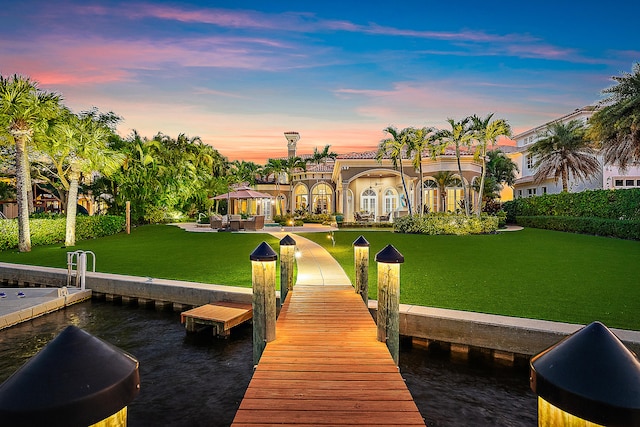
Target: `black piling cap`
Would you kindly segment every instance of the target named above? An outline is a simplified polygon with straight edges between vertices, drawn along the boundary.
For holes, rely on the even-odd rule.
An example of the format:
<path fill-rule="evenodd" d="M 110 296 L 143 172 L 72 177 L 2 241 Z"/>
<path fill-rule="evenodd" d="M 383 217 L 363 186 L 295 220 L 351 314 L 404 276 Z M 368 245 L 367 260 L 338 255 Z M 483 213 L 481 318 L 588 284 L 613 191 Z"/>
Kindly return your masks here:
<path fill-rule="evenodd" d="M 364 238 L 365 237 L 361 235 L 353 242 L 353 246 L 358 247 L 369 247 L 370 245 L 368 241 Z"/>
<path fill-rule="evenodd" d="M 296 245 L 296 241 L 289 235 L 288 234 L 283 238 L 281 239 L 280 244 L 282 246 L 292 246 Z"/>
<path fill-rule="evenodd" d="M 259 246 L 255 248 L 253 252 L 250 255 L 250 261 L 273 261 L 277 260 L 277 254 L 266 242 L 262 242 Z"/>
<path fill-rule="evenodd" d="M 37 426 L 87 426 L 103 420 L 116 413 L 129 404 L 139 394 L 140 380 L 137 360 L 119 349 L 74 326 L 69 326 L 19 369 L 0 386 L 0 422 L 4 425 Z"/>
<path fill-rule="evenodd" d="M 389 244 L 375 255 L 375 262 L 390 263 L 404 263 L 404 256 L 399 252 L 396 249 L 393 245 Z"/>
<path fill-rule="evenodd" d="M 614 426 L 640 425 L 640 363 L 635 354 L 626 348 L 622 342 L 601 322 L 594 322 L 532 358 L 530 364 L 531 372 L 530 381 L 531 389 L 540 397 L 562 410 L 580 418 L 599 424 Z"/>

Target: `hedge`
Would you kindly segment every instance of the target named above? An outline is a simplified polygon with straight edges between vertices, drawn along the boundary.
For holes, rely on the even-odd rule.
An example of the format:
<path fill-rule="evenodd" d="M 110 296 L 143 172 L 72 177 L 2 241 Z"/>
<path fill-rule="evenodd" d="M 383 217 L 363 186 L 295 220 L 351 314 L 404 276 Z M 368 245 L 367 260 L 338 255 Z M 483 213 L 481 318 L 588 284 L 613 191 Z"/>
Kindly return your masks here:
<path fill-rule="evenodd" d="M 498 218 L 494 216 L 490 216 L 484 215 L 480 217 L 441 213 L 432 213 L 424 216 L 406 216 L 395 219 L 393 224 L 395 232 L 437 235 L 441 234 L 458 235 L 483 234 L 495 232 L 498 228 Z"/>
<path fill-rule="evenodd" d="M 507 222 L 516 222 L 516 217 L 527 216 L 550 216 L 596 218 L 600 218 L 616 220 L 640 220 L 640 189 L 623 189 L 621 190 L 589 190 L 577 193 L 569 193 L 549 194 L 526 198 L 520 198 L 503 203 L 503 208 L 507 213 Z"/>
<path fill-rule="evenodd" d="M 76 219 L 76 240 L 82 240 L 100 237 L 115 234 L 124 230 L 125 226 L 125 218 L 121 216 L 101 215 L 94 216 L 78 216 Z M 54 218 L 34 218 L 30 219 L 31 242 L 33 246 L 40 245 L 48 245 L 65 241 L 65 236 L 66 218 L 62 217 Z M 18 247 L 18 223 L 16 218 L 9 220 L 0 220 L 0 251 Z"/>
<path fill-rule="evenodd" d="M 539 228 L 560 231 L 572 232 L 599 236 L 614 237 L 632 240 L 640 240 L 640 220 L 620 220 L 601 218 L 571 217 L 563 216 L 518 216 L 516 219 L 518 224 L 527 227 Z"/>

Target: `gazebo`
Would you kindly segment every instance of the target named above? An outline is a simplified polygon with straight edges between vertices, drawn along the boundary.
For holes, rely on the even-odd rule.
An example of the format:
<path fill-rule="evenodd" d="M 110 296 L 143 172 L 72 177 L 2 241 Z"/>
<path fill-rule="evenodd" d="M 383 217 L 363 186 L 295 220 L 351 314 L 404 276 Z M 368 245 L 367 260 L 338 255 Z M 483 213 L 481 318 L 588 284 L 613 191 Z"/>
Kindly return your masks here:
<path fill-rule="evenodd" d="M 273 196 L 269 194 L 256 191 L 247 186 L 242 186 L 230 192 L 213 197 L 213 200 L 227 200 L 228 204 L 228 214 L 238 214 L 243 213 L 249 215 L 263 215 L 266 217 L 271 217 L 271 200 Z"/>

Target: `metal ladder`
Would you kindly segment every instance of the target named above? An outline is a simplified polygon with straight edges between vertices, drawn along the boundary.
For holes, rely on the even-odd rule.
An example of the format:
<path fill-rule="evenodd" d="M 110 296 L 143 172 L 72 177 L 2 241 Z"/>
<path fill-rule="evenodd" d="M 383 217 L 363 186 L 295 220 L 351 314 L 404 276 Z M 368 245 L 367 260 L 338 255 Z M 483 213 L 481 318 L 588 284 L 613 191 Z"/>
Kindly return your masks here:
<path fill-rule="evenodd" d="M 67 266 L 68 270 L 67 275 L 67 286 L 71 286 L 75 272 L 75 281 L 74 286 L 79 288 L 85 291 L 86 282 L 87 260 L 87 254 L 92 254 L 92 272 L 95 272 L 96 258 L 95 254 L 91 251 L 78 250 L 73 252 L 67 252 Z"/>

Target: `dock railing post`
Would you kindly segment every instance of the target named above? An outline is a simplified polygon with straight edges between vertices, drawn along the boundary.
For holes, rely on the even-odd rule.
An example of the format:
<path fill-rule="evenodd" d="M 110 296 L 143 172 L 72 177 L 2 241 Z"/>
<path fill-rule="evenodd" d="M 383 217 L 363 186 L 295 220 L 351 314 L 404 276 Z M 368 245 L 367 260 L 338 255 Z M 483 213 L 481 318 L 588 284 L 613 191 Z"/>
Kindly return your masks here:
<path fill-rule="evenodd" d="M 640 402 L 637 397 L 640 396 L 640 364 L 634 353 L 627 349 L 617 336 L 600 322 L 593 322 L 532 358 L 530 364 L 530 387 L 538 396 L 538 427 L 548 427 L 597 426 L 601 425 L 622 426 L 640 425 Z"/>
<path fill-rule="evenodd" d="M 368 285 L 369 263 L 369 242 L 361 235 L 353 242 L 354 250 L 355 276 L 355 292 L 361 295 L 365 305 L 368 307 Z"/>
<path fill-rule="evenodd" d="M 293 278 L 294 270 L 295 248 L 296 242 L 288 233 L 280 242 L 280 305 L 284 304 L 288 292 L 293 290 L 294 283 Z"/>
<path fill-rule="evenodd" d="M 399 304 L 400 282 L 400 264 L 404 262 L 404 256 L 397 251 L 393 246 L 389 244 L 383 249 L 377 253 L 375 259 L 378 264 L 378 291 L 377 296 L 378 300 L 377 317 L 377 339 L 382 342 L 386 342 L 387 346 L 396 365 L 398 365 L 399 359 Z"/>
<path fill-rule="evenodd" d="M 252 297 L 253 319 L 253 357 L 254 367 L 258 364 L 267 342 L 273 341 L 276 337 L 276 309 L 275 286 L 276 265 L 277 255 L 273 249 L 265 242 L 263 242 L 251 253 L 250 258 L 252 265 L 252 285 L 253 293 Z"/>

